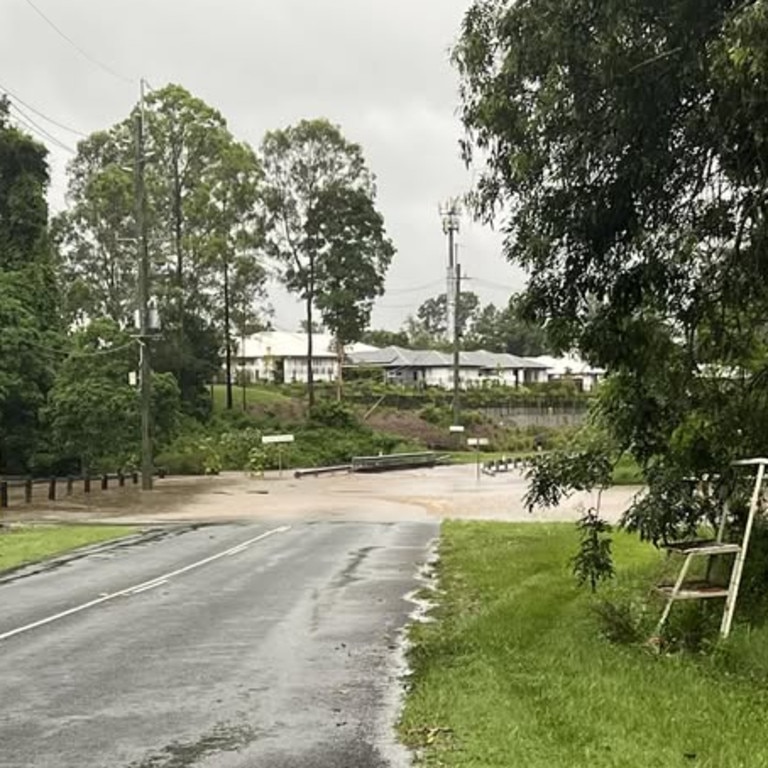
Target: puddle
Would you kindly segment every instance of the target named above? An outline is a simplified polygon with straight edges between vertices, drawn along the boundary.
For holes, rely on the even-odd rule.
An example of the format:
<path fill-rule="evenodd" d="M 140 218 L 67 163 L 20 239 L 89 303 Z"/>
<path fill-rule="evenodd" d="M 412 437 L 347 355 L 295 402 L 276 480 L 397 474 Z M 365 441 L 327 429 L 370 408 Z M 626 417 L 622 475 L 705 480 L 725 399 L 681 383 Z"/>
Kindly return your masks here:
<path fill-rule="evenodd" d="M 185 742 L 172 742 L 162 749 L 148 756 L 139 762 L 130 763 L 129 768 L 188 768 L 199 762 L 202 758 L 222 752 L 237 752 L 251 744 L 258 739 L 261 734 L 260 730 L 248 725 L 230 725 L 222 724 L 215 726 L 212 730 L 195 741 Z"/>

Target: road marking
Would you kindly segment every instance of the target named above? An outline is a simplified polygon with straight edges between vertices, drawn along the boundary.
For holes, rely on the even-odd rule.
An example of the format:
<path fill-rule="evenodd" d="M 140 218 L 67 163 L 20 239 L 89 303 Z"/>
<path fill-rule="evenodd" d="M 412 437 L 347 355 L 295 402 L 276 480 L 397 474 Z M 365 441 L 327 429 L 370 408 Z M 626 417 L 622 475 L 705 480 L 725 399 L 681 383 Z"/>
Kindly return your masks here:
<path fill-rule="evenodd" d="M 261 534 L 226 550 L 160 576 L 113 593 L 104 594 L 95 599 L 37 621 L 0 634 L 0 642 L 20 634 L 46 625 L 96 606 L 123 596 L 135 595 L 166 583 L 172 578 L 196 569 L 222 558 L 243 551 L 249 546 L 276 534 L 287 532 L 292 526 L 281 526 Z"/>
<path fill-rule="evenodd" d="M 163 579 L 151 582 L 139 588 L 136 588 L 129 593 L 131 595 L 136 595 L 163 585 L 168 583 L 168 579 Z"/>

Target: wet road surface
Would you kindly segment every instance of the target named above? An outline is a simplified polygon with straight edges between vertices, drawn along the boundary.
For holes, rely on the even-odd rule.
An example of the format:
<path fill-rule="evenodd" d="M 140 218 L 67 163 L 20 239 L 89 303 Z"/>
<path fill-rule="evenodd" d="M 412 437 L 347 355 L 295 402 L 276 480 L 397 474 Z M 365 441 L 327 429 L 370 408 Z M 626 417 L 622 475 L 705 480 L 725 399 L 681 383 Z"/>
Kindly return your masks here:
<path fill-rule="evenodd" d="M 0 583 L 0 766 L 17 768 L 105 766 L 123 768 L 397 768 L 404 764 L 404 754 L 392 741 L 391 728 L 399 674 L 397 639 L 413 607 L 404 597 L 418 586 L 416 575 L 438 530 L 435 523 L 317 523 L 204 526 L 175 532 L 130 546 L 108 547 L 55 568 Z"/>

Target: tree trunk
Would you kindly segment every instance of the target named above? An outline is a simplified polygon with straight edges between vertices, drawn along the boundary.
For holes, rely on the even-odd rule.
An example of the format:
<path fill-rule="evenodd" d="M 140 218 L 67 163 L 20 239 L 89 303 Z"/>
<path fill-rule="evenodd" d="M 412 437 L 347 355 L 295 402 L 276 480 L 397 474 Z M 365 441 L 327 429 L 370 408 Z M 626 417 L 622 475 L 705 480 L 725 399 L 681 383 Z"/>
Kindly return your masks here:
<path fill-rule="evenodd" d="M 340 402 L 343 400 L 343 372 L 344 350 L 344 346 L 340 339 L 336 339 L 337 363 L 338 367 L 337 380 L 337 401 Z"/>
<path fill-rule="evenodd" d="M 224 303 L 225 349 L 226 381 L 226 406 L 227 410 L 233 410 L 233 390 L 231 364 L 232 349 L 230 327 L 229 285 L 229 280 L 228 261 L 226 256 L 223 265 L 224 289 Z"/>
<path fill-rule="evenodd" d="M 313 364 L 313 315 L 312 311 L 313 295 L 311 291 L 307 295 L 306 306 L 307 328 L 307 376 L 308 398 L 309 407 L 312 408 L 315 403 Z"/>

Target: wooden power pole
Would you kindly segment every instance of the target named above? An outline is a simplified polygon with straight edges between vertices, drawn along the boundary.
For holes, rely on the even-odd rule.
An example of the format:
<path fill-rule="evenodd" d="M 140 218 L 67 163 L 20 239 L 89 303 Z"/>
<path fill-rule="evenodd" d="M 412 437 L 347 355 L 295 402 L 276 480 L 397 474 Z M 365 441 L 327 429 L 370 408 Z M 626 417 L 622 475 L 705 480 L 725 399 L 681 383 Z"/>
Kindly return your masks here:
<path fill-rule="evenodd" d="M 151 325 L 149 303 L 149 261 L 146 214 L 144 102 L 144 80 L 141 84 L 140 106 L 135 119 L 135 206 L 137 254 L 138 258 L 138 298 L 140 365 L 141 456 L 142 490 L 151 490 L 153 485 L 153 467 L 151 421 L 151 405 L 152 393 L 150 347 Z"/>

